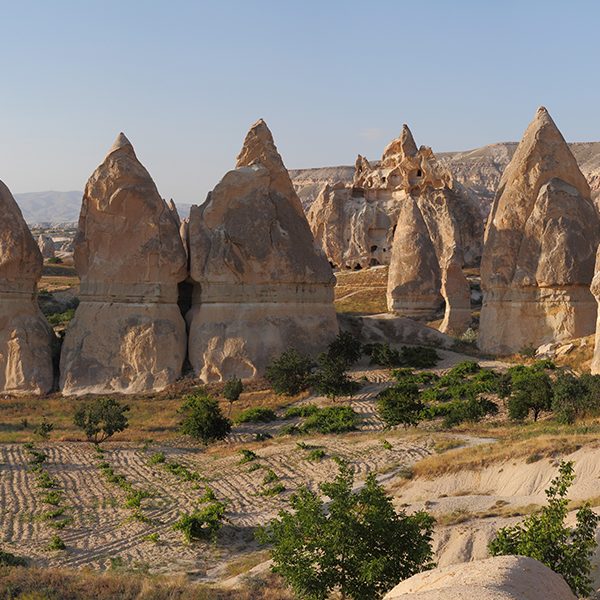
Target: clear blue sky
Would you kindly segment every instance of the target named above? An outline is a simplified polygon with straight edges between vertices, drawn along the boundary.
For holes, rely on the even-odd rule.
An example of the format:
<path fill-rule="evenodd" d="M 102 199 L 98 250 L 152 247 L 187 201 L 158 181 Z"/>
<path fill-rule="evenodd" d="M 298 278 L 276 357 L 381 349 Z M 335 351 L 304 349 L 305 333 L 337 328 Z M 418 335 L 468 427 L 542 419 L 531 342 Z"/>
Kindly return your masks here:
<path fill-rule="evenodd" d="M 186 203 L 199 203 L 233 163 L 248 127 L 259 117 L 266 118 L 288 168 L 351 164 L 358 152 L 377 159 L 386 143 L 398 134 L 404 121 L 410 125 L 418 143 L 429 145 L 438 151 L 466 149 L 499 141 L 518 140 L 539 104 L 546 104 L 568 141 L 600 140 L 599 4 L 593 1 L 481 0 L 378 1 L 294 0 L 145 1 L 123 0 L 0 0 L 1 38 L 0 65 L 0 177 L 14 192 L 81 189 L 121 129 L 127 134 L 164 196 Z"/>

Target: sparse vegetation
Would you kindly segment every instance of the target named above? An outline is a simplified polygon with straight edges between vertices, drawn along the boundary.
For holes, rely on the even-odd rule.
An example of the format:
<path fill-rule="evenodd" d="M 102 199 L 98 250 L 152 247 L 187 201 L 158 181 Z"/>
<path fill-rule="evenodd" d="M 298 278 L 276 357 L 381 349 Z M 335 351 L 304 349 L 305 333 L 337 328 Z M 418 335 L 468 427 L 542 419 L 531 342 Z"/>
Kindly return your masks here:
<path fill-rule="evenodd" d="M 172 527 L 176 530 L 181 531 L 186 542 L 189 543 L 196 540 L 205 540 L 209 539 L 216 540 L 216 537 L 223 524 L 226 508 L 225 503 L 212 498 L 204 500 L 203 505 L 191 513 L 182 515 L 179 519 Z"/>
<path fill-rule="evenodd" d="M 309 416 L 299 428 L 300 432 L 315 432 L 324 434 L 337 433 L 342 433 L 355 430 L 358 424 L 359 419 L 358 415 L 351 407 L 343 406 L 337 406 L 333 407 L 327 407 L 320 409 Z"/>
<path fill-rule="evenodd" d="M 277 416 L 273 410 L 269 408 L 259 407 L 254 407 L 245 410 L 239 414 L 235 421 L 239 424 L 244 423 L 266 423 L 271 422 L 277 419 Z"/>

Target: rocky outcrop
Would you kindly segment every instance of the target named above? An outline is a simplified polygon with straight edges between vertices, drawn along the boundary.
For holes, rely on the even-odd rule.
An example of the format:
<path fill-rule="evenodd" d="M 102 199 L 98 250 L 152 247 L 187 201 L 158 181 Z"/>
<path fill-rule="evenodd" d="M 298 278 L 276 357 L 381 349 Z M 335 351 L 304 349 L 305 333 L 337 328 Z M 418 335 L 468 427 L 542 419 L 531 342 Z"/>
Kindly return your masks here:
<path fill-rule="evenodd" d="M 37 284 L 41 276 L 43 260 L 40 251 L 25 222 L 21 212 L 8 188 L 0 181 L 0 286 L 0 392 L 16 395 L 49 393 L 53 385 L 52 348 L 53 333 L 39 309 L 36 296 Z"/>
<path fill-rule="evenodd" d="M 51 236 L 40 234 L 38 238 L 38 246 L 42 255 L 43 259 L 54 258 L 56 253 L 56 246 Z"/>
<path fill-rule="evenodd" d="M 596 257 L 595 272 L 591 285 L 591 292 L 595 298 L 598 305 L 597 318 L 595 333 L 595 345 L 591 363 L 591 374 L 600 374 L 600 246 L 599 246 Z"/>
<path fill-rule="evenodd" d="M 105 393 L 110 392 L 135 393 L 162 389 L 180 375 L 186 352 L 186 332 L 185 323 L 178 307 L 178 284 L 187 277 L 187 260 L 179 232 L 180 223 L 175 210 L 161 198 L 150 175 L 138 160 L 131 144 L 121 133 L 103 162 L 90 177 L 86 186 L 75 243 L 75 265 L 81 280 L 80 304 L 67 331 L 61 358 L 61 388 L 65 394 Z"/>
<path fill-rule="evenodd" d="M 563 137 L 546 110 L 542 106 L 529 126 L 502 178 L 487 225 L 481 271 L 484 299 L 481 314 L 479 344 L 482 351 L 499 354 L 515 352 L 525 348 L 590 335 L 596 327 L 596 303 L 589 290 L 594 270 L 595 253 L 599 240 L 600 220 L 590 197 L 590 189 Z"/>
<path fill-rule="evenodd" d="M 321 350 L 338 331 L 333 302 L 334 277 L 325 256 L 317 250 L 301 205 L 266 124 L 261 119 L 250 129 L 237 161 L 236 169 L 227 173 L 201 206 L 192 207 L 188 228 L 191 279 L 195 285 L 192 307 L 186 317 L 189 327 L 189 358 L 194 369 L 203 381 L 224 380 L 233 376 L 248 378 L 261 373 L 272 359 L 291 346 L 311 355 Z"/>
<path fill-rule="evenodd" d="M 434 569 L 420 573 L 400 583 L 384 597 L 384 600 L 569 600 L 575 600 L 575 597 L 562 577 L 541 563 L 531 558 L 519 556 L 500 556 L 492 558 Z"/>

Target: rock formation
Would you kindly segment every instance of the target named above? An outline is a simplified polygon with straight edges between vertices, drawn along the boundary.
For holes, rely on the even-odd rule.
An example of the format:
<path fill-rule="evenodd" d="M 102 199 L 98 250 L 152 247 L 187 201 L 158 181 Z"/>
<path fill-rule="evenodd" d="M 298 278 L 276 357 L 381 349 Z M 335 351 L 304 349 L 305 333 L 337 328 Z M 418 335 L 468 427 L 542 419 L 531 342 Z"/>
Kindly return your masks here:
<path fill-rule="evenodd" d="M 483 351 L 498 354 L 515 352 L 521 349 L 588 335 L 594 331 L 596 320 L 596 303 L 589 289 L 594 271 L 595 254 L 599 240 L 600 220 L 590 197 L 590 188 L 563 137 L 545 108 L 541 107 L 526 131 L 510 163 L 503 174 L 487 224 L 481 270 L 481 276 L 484 299 L 481 314 L 479 345 Z"/>
<path fill-rule="evenodd" d="M 591 285 L 591 292 L 595 298 L 598 304 L 597 318 L 595 334 L 595 344 L 594 351 L 591 363 L 591 374 L 600 374 L 600 246 L 599 246 L 596 257 L 595 272 Z"/>
<path fill-rule="evenodd" d="M 56 248 L 54 241 L 51 236 L 40 234 L 38 238 L 38 246 L 42 255 L 43 259 L 55 258 Z"/>
<path fill-rule="evenodd" d="M 180 375 L 186 352 L 186 332 L 185 323 L 178 307 L 178 284 L 188 276 L 186 256 L 179 232 L 179 221 L 175 210 L 161 198 L 150 175 L 138 160 L 131 144 L 121 133 L 103 162 L 90 177 L 86 186 L 75 243 L 75 265 L 81 280 L 80 304 L 66 334 L 61 357 L 61 388 L 65 394 L 105 393 L 110 392 L 134 393 L 162 389 Z"/>
<path fill-rule="evenodd" d="M 476 265 L 480 259 L 483 234 L 483 218 L 477 198 L 454 180 L 449 171 L 438 162 L 430 148 L 424 147 L 418 148 L 406 124 L 400 136 L 387 146 L 380 162 L 372 164 L 360 154 L 355 164 L 353 180 L 326 183 L 308 211 L 308 219 L 315 238 L 332 264 L 340 268 L 361 268 L 381 264 L 389 264 L 392 241 L 400 207 L 407 195 L 420 196 L 420 204 L 429 204 L 432 212 L 437 211 L 441 201 L 454 223 L 457 244 L 462 250 L 461 260 L 467 265 Z M 327 170 L 343 175 L 344 170 Z"/>
<path fill-rule="evenodd" d="M 0 280 L 0 392 L 14 395 L 29 394 L 43 394 L 49 392 L 53 385 L 52 348 L 52 331 L 38 307 L 36 293 L 37 283 L 41 276 L 43 260 L 40 251 L 25 222 L 21 212 L 8 188 L 0 181 Z"/>
<path fill-rule="evenodd" d="M 192 307 L 186 317 L 189 327 L 189 358 L 194 369 L 204 381 L 223 380 L 233 376 L 247 378 L 262 373 L 269 362 L 291 346 L 311 355 L 322 349 L 337 332 L 337 322 L 333 304 L 334 277 L 325 256 L 317 250 L 301 205 L 266 124 L 261 120 L 251 127 L 237 160 L 236 169 L 227 173 L 201 206 L 192 207 L 188 228 L 191 279 L 195 285 Z"/>
<path fill-rule="evenodd" d="M 417 574 L 399 584 L 385 596 L 383 600 L 575 600 L 575 597 L 562 577 L 541 563 L 531 558 L 519 556 L 501 556 L 483 560 L 437 568 Z"/>

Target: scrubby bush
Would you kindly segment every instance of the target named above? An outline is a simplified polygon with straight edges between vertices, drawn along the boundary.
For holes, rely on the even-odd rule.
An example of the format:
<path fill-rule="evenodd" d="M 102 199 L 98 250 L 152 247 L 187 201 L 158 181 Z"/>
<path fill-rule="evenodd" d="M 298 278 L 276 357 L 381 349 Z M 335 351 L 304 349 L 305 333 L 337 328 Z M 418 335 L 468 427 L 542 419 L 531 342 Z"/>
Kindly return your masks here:
<path fill-rule="evenodd" d="M 352 396 L 360 387 L 359 383 L 350 379 L 346 371 L 347 366 L 345 360 L 340 358 L 332 357 L 328 354 L 324 353 L 319 356 L 317 369 L 311 378 L 311 385 L 317 393 L 322 394 L 334 400 L 340 396 Z"/>
<path fill-rule="evenodd" d="M 242 381 L 238 378 L 234 377 L 227 380 L 224 386 L 223 392 L 223 396 L 229 403 L 229 417 L 231 414 L 233 403 L 237 401 L 243 391 L 244 387 Z"/>
<path fill-rule="evenodd" d="M 238 423 L 265 423 L 273 421 L 277 419 L 277 416 L 273 410 L 265 407 L 252 407 L 243 411 L 237 416 L 236 421 Z"/>
<path fill-rule="evenodd" d="M 37 425 L 34 429 L 34 434 L 38 436 L 41 440 L 48 440 L 52 431 L 53 431 L 54 427 L 53 423 L 49 422 L 44 416 L 41 423 Z"/>
<path fill-rule="evenodd" d="M 350 407 L 346 406 L 325 407 L 308 416 L 300 428 L 301 432 L 316 432 L 324 434 L 335 433 L 342 433 L 355 430 L 358 423 L 358 414 Z"/>
<path fill-rule="evenodd" d="M 436 350 L 428 347 L 414 346 L 403 346 L 400 351 L 396 350 L 386 343 L 372 343 L 364 346 L 364 351 L 370 358 L 371 364 L 376 364 L 380 366 L 390 368 L 397 367 L 430 368 L 436 365 L 440 358 Z"/>
<path fill-rule="evenodd" d="M 327 505 L 320 496 L 306 488 L 302 488 L 290 498 L 291 511 L 281 511 L 279 517 L 258 532 L 259 541 L 273 545 L 272 556 L 275 572 L 279 573 L 299 597 L 321 599 L 327 598 L 336 589 L 342 597 L 360 600 L 380 597 L 400 581 L 418 572 L 433 567 L 431 542 L 434 519 L 424 511 L 408 515 L 394 509 L 391 499 L 377 482 L 374 474 L 369 475 L 364 486 L 357 491 L 353 491 L 354 478 L 347 466 L 342 464 L 335 481 L 321 484 L 320 491 L 330 499 Z"/>
<path fill-rule="evenodd" d="M 434 348 L 417 346 L 416 347 L 404 346 L 401 351 L 402 362 L 405 366 L 415 368 L 432 368 L 439 362 L 440 356 Z"/>
<path fill-rule="evenodd" d="M 0 550 L 0 566 L 27 566 L 29 563 L 28 559 L 12 554 L 12 553 Z"/>
<path fill-rule="evenodd" d="M 258 456 L 254 451 L 247 449 L 244 448 L 239 450 L 242 457 L 239 462 L 239 464 L 244 464 L 255 460 L 259 457 Z"/>
<path fill-rule="evenodd" d="M 599 519 L 587 504 L 576 512 L 576 525 L 572 528 L 564 525 L 569 509 L 568 490 L 574 480 L 573 462 L 562 462 L 559 467 L 559 473 L 546 491 L 548 501 L 547 505 L 518 524 L 500 529 L 489 545 L 489 550 L 492 556 L 505 555 L 518 555 L 531 557 L 541 562 L 557 573 L 561 574 L 577 597 L 587 597 L 592 591 L 592 580 L 590 576 L 592 568 L 591 559 L 597 546 L 595 532 Z"/>
<path fill-rule="evenodd" d="M 537 421 L 540 413 L 551 409 L 552 399 L 552 384 L 548 375 L 542 370 L 524 367 L 523 369 L 515 370 L 511 373 L 510 388 L 510 395 L 508 401 L 508 410 L 510 418 L 514 420 L 521 421 L 527 417 L 531 411 L 534 421 Z"/>
<path fill-rule="evenodd" d="M 313 404 L 300 404 L 302 405 L 293 406 L 287 409 L 283 418 L 288 419 L 298 417 L 307 417 L 319 411 L 319 407 Z"/>
<path fill-rule="evenodd" d="M 289 349 L 276 359 L 266 368 L 265 377 L 270 383 L 276 393 L 284 395 L 295 395 L 304 390 L 308 389 L 310 382 L 310 376 L 313 363 L 309 357 L 302 355 L 294 349 Z"/>
<path fill-rule="evenodd" d="M 553 387 L 552 410 L 557 420 L 562 423 L 566 424 L 570 424 L 574 423 L 576 419 L 584 415 L 589 406 L 589 391 L 583 379 L 567 373 L 560 373 L 554 382 Z"/>
<path fill-rule="evenodd" d="M 181 412 L 185 415 L 181 424 L 181 432 L 201 441 L 206 444 L 223 439 L 228 435 L 231 429 L 231 421 L 223 415 L 217 402 L 215 399 L 203 392 L 185 396 Z"/>
<path fill-rule="evenodd" d="M 191 513 L 182 515 L 173 526 L 173 529 L 181 531 L 186 542 L 190 543 L 195 540 L 203 540 L 210 539 L 215 540 L 219 530 L 223 525 L 226 509 L 226 504 L 217 500 L 213 496 L 204 500 L 204 505 L 195 510 Z"/>
<path fill-rule="evenodd" d="M 329 344 L 327 354 L 332 358 L 336 358 L 342 360 L 345 364 L 347 368 L 356 363 L 362 357 L 362 346 L 359 339 L 348 332 L 340 332 L 336 338 Z"/>
<path fill-rule="evenodd" d="M 125 430 L 129 425 L 126 413 L 130 410 L 128 405 L 124 405 L 114 398 L 97 398 L 79 407 L 75 413 L 74 418 L 74 424 L 83 430 L 88 440 L 92 441 L 96 444 L 99 444 L 113 436 L 114 434 Z"/>
<path fill-rule="evenodd" d="M 63 312 L 59 313 L 54 313 L 47 316 L 47 321 L 51 326 L 66 325 L 74 318 L 75 312 L 75 308 L 70 308 Z"/>
<path fill-rule="evenodd" d="M 389 368 L 405 366 L 400 352 L 386 343 L 375 343 L 371 344 L 368 344 L 363 347 L 364 352 L 370 357 L 370 364 L 380 366 L 385 368 Z"/>
<path fill-rule="evenodd" d="M 378 395 L 377 406 L 378 413 L 382 420 L 389 426 L 393 426 L 401 424 L 406 427 L 417 425 L 421 418 L 421 413 L 425 407 L 420 399 L 419 388 L 415 383 L 409 382 L 403 382 L 395 385 L 383 391 Z"/>

